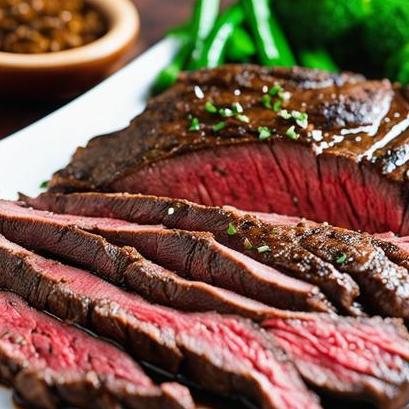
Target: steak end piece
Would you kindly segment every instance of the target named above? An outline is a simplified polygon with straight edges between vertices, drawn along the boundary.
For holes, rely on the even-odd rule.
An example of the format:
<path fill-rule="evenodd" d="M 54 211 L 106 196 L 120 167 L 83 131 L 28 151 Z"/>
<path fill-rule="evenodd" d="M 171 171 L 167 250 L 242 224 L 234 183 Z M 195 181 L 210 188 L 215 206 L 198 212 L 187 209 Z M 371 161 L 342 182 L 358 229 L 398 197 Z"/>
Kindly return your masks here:
<path fill-rule="evenodd" d="M 71 405 L 80 408 L 93 408 L 115 409 L 119 407 L 139 409 L 160 409 L 164 407 L 176 409 L 194 409 L 194 403 L 187 389 L 177 384 L 165 384 L 160 387 L 154 385 L 137 364 L 123 352 L 112 345 L 99 340 L 76 328 L 67 325 L 31 308 L 15 294 L 0 291 L 0 377 L 2 382 L 12 385 L 23 400 L 33 406 L 48 409 L 56 409 L 64 405 Z"/>
<path fill-rule="evenodd" d="M 176 85 L 160 96 L 150 101 L 145 112 L 133 120 L 129 127 L 113 134 L 93 139 L 86 148 L 79 148 L 68 166 L 55 174 L 50 183 L 50 190 L 56 192 L 88 191 L 129 192 L 182 198 L 207 205 L 231 205 L 244 210 L 276 213 L 303 217 L 320 222 L 327 221 L 334 225 L 372 232 L 392 231 L 404 235 L 409 233 L 408 191 L 409 147 L 409 105 L 402 88 L 387 81 L 370 81 L 359 76 L 348 74 L 335 75 L 301 68 L 283 69 L 243 65 L 228 65 L 214 69 L 184 74 Z M 282 111 L 277 112 L 264 106 L 263 102 L 278 85 L 287 97 L 282 103 Z M 205 105 L 209 101 L 220 108 L 230 109 L 239 103 L 245 117 L 233 114 L 228 118 L 206 112 Z M 272 136 L 263 140 L 259 138 L 259 127 L 269 127 Z M 191 116 L 199 119 L 200 129 L 196 131 L 189 130 Z M 226 126 L 217 133 L 212 126 L 223 120 Z M 286 135 L 293 125 L 296 133 L 292 139 Z M 308 113 L 308 119 L 299 120 L 300 114 Z M 196 97 L 198 87 L 205 98 Z M 274 94 L 270 103 L 281 100 Z"/>

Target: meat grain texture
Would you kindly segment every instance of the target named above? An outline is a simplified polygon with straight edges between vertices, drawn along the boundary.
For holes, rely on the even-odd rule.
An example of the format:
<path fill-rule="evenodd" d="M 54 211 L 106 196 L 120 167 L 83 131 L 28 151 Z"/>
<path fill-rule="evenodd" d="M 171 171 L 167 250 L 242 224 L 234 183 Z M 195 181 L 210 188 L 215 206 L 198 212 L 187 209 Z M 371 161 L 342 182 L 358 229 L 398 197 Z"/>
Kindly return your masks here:
<path fill-rule="evenodd" d="M 327 221 L 334 225 L 373 232 L 390 231 L 404 235 L 409 234 L 408 191 L 408 169 L 409 107 L 407 90 L 386 80 L 371 81 L 354 74 L 332 74 L 300 68 L 269 68 L 247 65 L 229 65 L 214 69 L 184 74 L 176 85 L 162 95 L 150 100 L 145 112 L 133 120 L 128 128 L 110 135 L 95 138 L 84 148 L 79 148 L 68 166 L 55 174 L 50 183 L 51 191 L 92 191 L 131 192 L 183 198 L 208 205 L 232 205 L 247 211 L 274 212 L 291 216 L 299 216 L 320 222 Z M 284 92 L 281 107 L 286 113 L 266 107 L 269 89 L 277 90 L 278 85 Z M 205 103 L 210 102 L 218 108 L 232 109 L 232 104 L 239 103 L 245 113 L 241 115 L 210 113 L 206 110 Z M 292 115 L 293 111 L 308 114 L 308 122 L 297 121 Z M 198 118 L 200 130 L 190 131 L 191 118 Z M 259 127 L 267 127 L 272 136 L 261 139 Z M 217 131 L 212 127 L 222 120 L 226 127 Z M 277 92 L 273 90 L 272 103 L 278 101 Z M 288 132 L 293 125 L 295 132 Z"/>

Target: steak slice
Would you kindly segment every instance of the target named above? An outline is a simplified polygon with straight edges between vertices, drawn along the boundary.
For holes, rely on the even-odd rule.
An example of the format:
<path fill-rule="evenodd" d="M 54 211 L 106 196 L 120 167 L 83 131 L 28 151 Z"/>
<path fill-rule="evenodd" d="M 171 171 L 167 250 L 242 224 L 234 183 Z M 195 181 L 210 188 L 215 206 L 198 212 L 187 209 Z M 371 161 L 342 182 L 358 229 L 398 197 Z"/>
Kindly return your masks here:
<path fill-rule="evenodd" d="M 139 358 L 150 361 L 171 371 L 188 370 L 188 375 L 204 387 L 223 392 L 233 392 L 241 388 L 241 393 L 254 396 L 254 389 L 249 387 L 252 378 L 246 375 L 247 383 L 236 377 L 227 381 L 225 372 L 227 367 L 231 376 L 248 373 L 247 360 L 249 356 L 258 357 L 257 376 L 253 373 L 263 386 L 256 394 L 266 393 L 275 394 L 277 388 L 284 388 L 284 392 L 291 401 L 286 407 L 305 407 L 305 403 L 300 397 L 300 391 L 292 389 L 293 368 L 288 363 L 281 367 L 285 373 L 277 372 L 269 353 L 258 350 L 259 343 L 272 347 L 276 341 L 292 356 L 299 371 L 307 382 L 332 394 L 371 401 L 381 408 L 394 409 L 409 399 L 408 383 L 409 371 L 409 344 L 407 332 L 399 320 L 382 320 L 378 318 L 353 319 L 321 314 L 311 314 L 271 310 L 270 317 L 261 324 L 275 340 L 254 334 L 255 329 L 243 320 L 221 317 L 215 314 L 184 314 L 168 309 L 151 305 L 136 296 L 124 292 L 86 272 L 45 259 L 3 239 L 0 244 L 0 267 L 6 272 L 1 279 L 0 285 L 10 287 L 39 308 L 45 308 L 60 317 L 71 320 L 87 327 L 104 336 L 113 338 L 124 345 Z M 274 387 L 259 372 L 273 376 Z M 215 370 L 215 361 L 225 367 Z M 251 338 L 249 334 L 253 334 L 253 343 L 245 343 Z M 316 407 L 313 400 L 306 407 Z M 332 328 L 337 328 L 336 337 Z M 317 376 L 323 373 L 328 377 Z"/>
<path fill-rule="evenodd" d="M 150 304 L 137 296 L 126 292 L 85 271 L 43 258 L 1 237 L 0 242 L 0 286 L 16 292 L 36 308 L 45 309 L 59 318 L 69 320 L 92 330 L 102 336 L 110 338 L 122 344 L 136 357 L 175 373 L 180 372 L 207 390 L 228 394 L 239 394 L 254 400 L 264 409 L 311 409 L 320 407 L 318 400 L 304 385 L 293 365 L 271 337 L 247 320 L 230 317 L 224 317 L 214 313 L 194 314 L 181 313 L 171 309 Z"/>
<path fill-rule="evenodd" d="M 162 285 L 169 293 L 175 286 L 168 282 L 171 273 L 145 259 L 137 252 L 129 247 L 118 247 L 107 242 L 101 236 L 86 232 L 76 226 L 99 230 L 98 221 L 75 217 L 71 218 L 25 208 L 13 202 L 0 201 L 0 232 L 10 240 L 33 249 L 45 251 L 76 263 L 94 271 L 109 281 L 129 288 L 138 292 L 147 291 L 147 281 L 150 291 L 159 291 L 157 277 L 161 277 Z M 180 263 L 187 268 L 184 272 L 187 277 L 217 285 L 273 306 L 312 311 L 330 311 L 332 307 L 316 286 L 286 276 L 271 268 L 256 262 L 252 259 L 216 243 L 204 235 L 202 242 L 210 242 L 212 249 L 208 246 L 201 251 L 200 257 L 206 257 L 201 265 L 188 267 L 189 261 L 184 259 L 186 251 L 194 252 L 191 257 L 195 258 L 200 250 L 196 251 L 193 241 L 184 242 L 184 247 L 180 246 L 178 256 Z M 109 228 L 109 220 L 101 220 L 100 230 L 121 229 L 120 222 L 114 220 Z M 188 284 L 176 279 L 174 275 L 171 279 L 176 286 L 191 288 Z M 125 233 L 129 231 L 128 226 L 122 226 Z M 174 252 L 175 248 L 166 251 Z"/>
<path fill-rule="evenodd" d="M 98 340 L 75 327 L 69 326 L 29 307 L 23 300 L 14 294 L 1 291 L 0 296 L 0 380 L 14 387 L 24 401 L 34 407 L 46 409 L 56 409 L 66 405 L 72 405 L 78 408 L 133 408 L 137 409 L 186 408 L 193 408 L 194 404 L 187 389 L 177 384 L 165 384 L 159 387 L 154 385 L 137 364 L 123 352 L 112 345 Z"/>
<path fill-rule="evenodd" d="M 392 409 L 402 408 L 408 401 L 407 393 L 409 388 L 408 367 L 405 368 L 409 354 L 407 331 L 399 321 L 377 318 L 342 318 L 321 314 L 305 314 L 304 318 L 298 312 L 298 319 L 284 319 L 277 317 L 271 318 L 263 323 L 263 327 L 271 333 L 296 364 L 297 368 L 308 383 L 325 391 L 344 397 L 358 397 L 371 403 L 378 407 Z M 401 369 L 396 374 L 395 365 L 397 361 Z M 402 358 L 406 363 L 402 367 Z M 396 380 L 400 386 L 396 388 Z M 399 357 L 396 361 L 396 353 Z M 403 388 L 407 391 L 402 393 Z"/>
<path fill-rule="evenodd" d="M 409 150 L 409 106 L 406 90 L 387 81 L 369 81 L 362 77 L 349 74 L 332 74 L 299 68 L 286 69 L 241 65 L 228 65 L 220 68 L 184 74 L 176 85 L 160 96 L 151 100 L 143 114 L 134 119 L 128 128 L 91 140 L 86 148 L 79 148 L 66 168 L 56 173 L 50 183 L 50 190 L 63 192 L 96 190 L 101 191 L 141 193 L 182 198 L 207 205 L 231 205 L 241 209 L 298 216 L 343 227 L 372 232 L 392 231 L 404 235 L 409 234 L 408 190 Z M 210 113 L 206 110 L 206 101 L 225 111 Z M 260 138 L 259 127 L 267 127 L 272 136 Z M 190 130 L 192 118 L 197 118 L 200 125 L 197 130 Z M 280 102 L 282 110 L 277 112 L 268 106 Z M 216 132 L 214 125 L 224 120 L 224 128 Z M 242 114 L 233 112 L 232 108 L 243 110 Z M 308 120 L 301 119 L 304 113 L 308 114 Z"/>
<path fill-rule="evenodd" d="M 25 198 L 28 204 L 40 209 L 91 217 L 97 215 L 141 223 L 161 224 L 171 228 L 208 231 L 212 233 L 218 241 L 261 262 L 282 270 L 294 263 L 297 252 L 288 254 L 287 249 L 291 247 L 307 251 L 327 265 L 330 265 L 346 277 L 352 277 L 361 287 L 364 302 L 378 313 L 408 319 L 409 284 L 408 265 L 409 267 L 408 253 L 386 241 L 369 235 L 314 222 L 302 221 L 278 215 L 249 215 L 242 211 L 232 208 L 208 207 L 181 200 L 139 195 L 91 193 L 75 193 L 66 195 L 45 193 L 34 199 Z M 236 233 L 231 236 L 226 232 L 231 224 L 235 227 Z M 260 253 L 255 250 L 264 244 L 270 251 Z M 250 249 L 244 245 L 246 240 L 254 247 Z M 305 260 L 301 260 L 299 266 L 305 266 Z M 175 209 L 169 216 L 168 209 Z M 282 252 L 277 251 L 277 246 L 281 246 Z M 373 297 L 374 292 L 380 296 Z"/>
<path fill-rule="evenodd" d="M 192 231 L 206 231 L 214 234 L 217 241 L 260 262 L 294 277 L 311 283 L 318 286 L 328 297 L 332 301 L 345 312 L 352 314 L 357 314 L 354 304 L 359 294 L 359 288 L 349 275 L 340 272 L 332 265 L 316 256 L 310 251 L 305 249 L 296 242 L 270 237 L 270 229 L 257 218 L 249 215 L 243 216 L 241 212 L 213 207 L 207 207 L 183 201 L 139 195 L 90 193 L 65 195 L 55 195 L 46 193 L 35 199 L 24 198 L 28 204 L 36 208 L 50 210 L 60 213 L 66 213 L 90 216 L 113 217 L 143 224 L 162 224 L 168 227 Z M 265 248 L 264 237 L 269 239 L 269 245 L 266 252 L 260 252 Z M 236 234 L 232 235 L 227 233 L 231 224 L 236 230 Z M 266 233 L 263 237 L 262 228 Z"/>

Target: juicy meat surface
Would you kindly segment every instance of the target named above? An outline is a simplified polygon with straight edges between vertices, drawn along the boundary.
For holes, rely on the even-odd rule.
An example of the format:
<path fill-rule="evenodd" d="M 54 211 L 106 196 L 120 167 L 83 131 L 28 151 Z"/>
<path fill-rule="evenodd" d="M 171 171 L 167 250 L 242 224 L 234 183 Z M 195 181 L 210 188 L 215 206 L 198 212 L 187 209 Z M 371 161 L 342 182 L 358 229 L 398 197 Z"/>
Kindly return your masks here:
<path fill-rule="evenodd" d="M 207 205 L 232 205 L 241 209 L 305 217 L 320 222 L 327 221 L 334 225 L 373 232 L 393 231 L 402 235 L 409 234 L 408 190 L 409 128 L 407 91 L 398 85 L 393 85 L 388 81 L 370 81 L 360 76 L 348 74 L 332 74 L 300 68 L 285 69 L 242 65 L 229 65 L 220 68 L 184 74 L 176 85 L 160 96 L 151 100 L 145 112 L 134 119 L 128 128 L 109 135 L 95 138 L 84 148 L 79 148 L 66 168 L 56 173 L 49 184 L 52 191 L 103 191 L 140 193 L 183 198 Z M 218 108 L 238 110 L 233 104 L 239 103 L 244 112 L 240 115 L 230 111 L 208 113 L 205 102 L 210 102 Z M 259 127 L 267 127 L 272 136 L 261 139 Z M 193 118 L 197 118 L 200 124 L 199 130 L 189 130 Z M 281 101 L 281 109 L 289 112 L 277 112 L 268 106 Z M 299 112 L 308 114 L 308 121 L 296 120 Z M 221 121 L 226 122 L 223 129 L 216 131 L 212 127 Z M 293 125 L 296 133 L 287 132 Z"/>
<path fill-rule="evenodd" d="M 278 342 L 293 360 L 306 381 L 314 386 L 342 396 L 358 397 L 382 408 L 395 409 L 402 408 L 407 402 L 407 396 L 402 395 L 401 385 L 405 390 L 409 388 L 407 368 L 402 363 L 401 359 L 406 360 L 409 352 L 407 341 L 406 329 L 396 322 L 377 318 L 334 318 L 320 313 L 320 317 L 305 314 L 307 317 L 291 320 L 285 320 L 278 318 L 269 319 L 263 323 L 263 327 L 273 334 Z M 396 379 L 401 387 L 396 389 Z M 396 372 L 398 360 L 400 369 Z"/>
<path fill-rule="evenodd" d="M 184 314 L 168 308 L 153 305 L 134 295 L 126 292 L 85 271 L 46 259 L 0 237 L 0 286 L 14 291 L 39 309 L 45 309 L 59 318 L 69 320 L 92 330 L 98 334 L 115 340 L 123 345 L 138 358 L 175 373 L 182 371 L 187 377 L 207 390 L 228 394 L 238 394 L 254 400 L 264 409 L 312 409 L 320 407 L 318 400 L 304 385 L 293 365 L 272 338 L 249 321 L 238 318 L 221 316 L 215 313 L 197 314 Z"/>
<path fill-rule="evenodd" d="M 14 294 L 1 291 L 0 296 L 0 377 L 1 381 L 12 385 L 23 399 L 32 406 L 47 409 L 56 409 L 64 405 L 72 405 L 79 408 L 94 408 L 115 409 L 119 407 L 139 409 L 184 408 L 194 408 L 194 404 L 187 389 L 177 384 L 165 384 L 160 387 L 154 385 L 137 364 L 128 356 L 114 346 L 96 339 L 75 327 L 69 326 L 29 307 L 21 298 Z"/>
<path fill-rule="evenodd" d="M 338 300 L 337 305 L 345 306 L 348 313 L 359 313 L 354 310 L 354 302 L 361 291 L 361 300 L 373 311 L 386 316 L 393 316 L 408 319 L 409 294 L 408 253 L 396 247 L 394 252 L 391 243 L 365 234 L 321 224 L 303 221 L 296 224 L 296 219 L 272 215 L 263 215 L 259 218 L 231 208 L 208 207 L 181 200 L 139 195 L 91 193 L 77 193 L 65 195 L 46 193 L 35 199 L 26 198 L 28 204 L 37 208 L 85 216 L 100 215 L 145 224 L 163 225 L 172 228 L 211 232 L 219 242 L 237 251 L 242 252 L 262 263 L 275 267 L 282 271 L 303 274 L 303 279 L 312 281 L 310 274 L 315 271 L 310 264 L 317 266 L 317 274 L 313 277 L 322 278 L 322 284 L 317 280 L 317 285 L 333 300 Z M 300 256 L 306 252 L 313 255 L 317 263 L 311 263 L 309 258 Z M 229 225 L 235 228 L 235 234 L 228 234 Z M 257 249 L 264 246 L 267 251 L 260 253 Z M 251 244 L 251 248 L 245 246 L 246 241 Z"/>
<path fill-rule="evenodd" d="M 371 402 L 379 407 L 398 409 L 407 399 L 407 379 L 406 368 L 408 339 L 406 330 L 400 321 L 377 318 L 361 318 L 357 319 L 336 317 L 327 315 L 289 312 L 271 309 L 267 312 L 268 316 L 260 325 L 278 342 L 293 360 L 304 379 L 314 387 L 345 398 L 355 398 Z M 47 194 L 33 200 L 27 199 L 29 203 L 42 208 L 50 207 L 59 211 L 64 211 L 68 208 L 74 213 L 98 212 L 98 208 L 91 210 L 90 196 L 97 196 L 106 200 L 96 201 L 94 205 L 103 207 L 102 215 L 118 217 L 122 211 L 126 211 L 129 218 L 135 217 L 140 222 L 145 216 L 144 222 L 168 224 L 163 214 L 170 216 L 166 210 L 174 206 L 175 210 L 174 215 L 178 215 L 180 223 L 186 227 L 187 215 L 191 213 L 177 203 L 171 203 L 166 199 L 157 199 L 155 204 L 163 207 L 162 212 L 149 211 L 141 212 L 141 206 L 135 205 L 138 200 L 117 202 L 125 196 L 128 200 L 130 195 L 119 195 L 79 194 L 63 196 Z M 186 231 L 163 230 L 162 226 L 157 224 L 152 226 L 127 224 L 117 219 L 90 218 L 78 216 L 49 214 L 49 218 L 59 218 L 71 222 L 76 220 L 78 225 L 85 228 L 102 231 L 121 242 L 134 245 L 149 252 L 152 257 L 163 257 L 164 261 L 174 263 L 173 251 L 164 251 L 166 247 L 151 244 L 149 234 L 156 240 L 162 240 L 162 235 L 157 237 L 158 233 L 166 232 L 174 239 L 181 235 L 192 238 Z M 310 239 L 314 234 L 306 227 L 319 225 L 305 222 L 301 225 L 298 220 L 289 220 L 275 216 L 276 222 L 285 223 L 293 227 L 298 225 L 305 234 L 304 240 Z M 209 226 L 209 220 L 204 217 L 203 213 L 212 214 L 217 210 L 217 215 L 223 219 L 227 210 L 205 208 L 191 204 L 192 208 L 199 214 L 204 225 Z M 369 246 L 369 234 L 358 236 L 345 236 L 356 247 L 356 241 L 366 239 L 361 245 Z M 324 225 L 321 229 L 313 232 L 319 238 L 332 232 L 330 226 Z M 395 374 L 397 360 L 403 364 Z M 115 206 L 107 206 L 107 201 L 111 202 L 115 198 Z M 243 309 L 240 314 L 254 318 Z M 225 220 L 219 232 L 225 233 Z M 151 199 L 137 196 L 140 202 Z M 243 214 L 233 209 L 232 212 L 243 217 Z M 344 240 L 335 235 L 332 239 Z M 213 292 L 213 298 L 221 295 Z M 394 379 L 400 379 L 397 385 Z M 48 202 L 54 202 L 51 207 Z"/>
<path fill-rule="evenodd" d="M 118 243 L 124 240 L 131 246 L 138 244 L 128 238 L 136 235 L 131 232 L 143 232 L 143 226 L 124 226 L 118 221 L 113 220 L 112 225 L 106 220 L 90 219 L 55 215 L 22 207 L 13 202 L 0 201 L 0 232 L 9 239 L 27 247 L 47 252 L 69 260 L 99 273 L 105 278 L 116 284 L 123 285 L 138 292 L 148 286 L 143 282 L 150 282 L 153 289 L 157 282 L 156 277 L 161 277 L 165 288 L 169 272 L 145 259 L 131 247 L 119 247 L 111 244 L 98 235 L 86 232 L 82 228 L 106 235 L 110 240 L 114 235 Z M 211 237 L 205 234 L 199 234 L 193 237 L 187 232 L 184 237 L 181 232 L 176 238 L 181 237 L 184 241 L 178 240 L 178 246 L 172 248 L 172 243 L 167 242 L 168 248 L 159 249 L 164 255 L 168 253 L 170 263 L 164 262 L 165 266 L 175 270 L 190 279 L 207 282 L 276 307 L 299 310 L 316 311 L 331 311 L 332 307 L 317 287 L 284 275 L 272 268 L 259 263 L 244 255 L 219 244 Z M 145 227 L 145 239 L 148 244 L 155 245 L 155 236 L 149 237 L 149 228 Z M 166 240 L 167 234 L 165 230 L 163 234 Z M 154 232 L 159 229 L 151 228 Z"/>

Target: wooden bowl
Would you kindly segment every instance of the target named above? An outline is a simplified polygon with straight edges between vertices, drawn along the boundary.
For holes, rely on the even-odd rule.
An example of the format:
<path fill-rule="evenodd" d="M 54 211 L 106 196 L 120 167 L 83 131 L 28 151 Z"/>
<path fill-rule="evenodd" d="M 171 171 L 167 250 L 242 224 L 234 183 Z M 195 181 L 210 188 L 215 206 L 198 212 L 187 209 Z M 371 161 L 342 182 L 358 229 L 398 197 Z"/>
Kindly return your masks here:
<path fill-rule="evenodd" d="M 79 94 L 97 83 L 118 68 L 126 55 L 135 42 L 139 33 L 140 25 L 138 12 L 131 0 L 86 0 L 90 5 L 94 7 L 106 18 L 108 25 L 108 30 L 106 34 L 95 41 L 84 46 L 59 52 L 52 52 L 40 54 L 23 54 L 0 52 L 0 98 L 24 98 L 42 100 L 69 98 Z"/>

